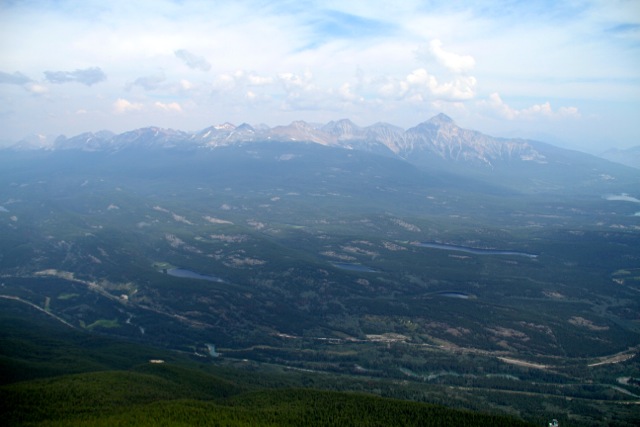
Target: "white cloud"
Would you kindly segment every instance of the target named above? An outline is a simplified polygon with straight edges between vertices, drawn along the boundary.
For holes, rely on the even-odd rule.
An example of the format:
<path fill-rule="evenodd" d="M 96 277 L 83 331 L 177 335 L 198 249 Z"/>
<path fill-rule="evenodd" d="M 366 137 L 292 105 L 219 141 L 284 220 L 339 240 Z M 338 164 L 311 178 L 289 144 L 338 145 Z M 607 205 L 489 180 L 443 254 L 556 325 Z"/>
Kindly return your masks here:
<path fill-rule="evenodd" d="M 282 86 L 288 99 L 300 99 L 308 95 L 317 94 L 319 87 L 314 82 L 312 73 L 307 70 L 301 75 L 291 72 L 281 73 L 278 75 L 278 79 Z"/>
<path fill-rule="evenodd" d="M 36 95 L 42 95 L 49 92 L 49 90 L 47 87 L 37 83 L 31 82 L 33 83 L 29 83 L 24 86 L 28 91 Z"/>
<path fill-rule="evenodd" d="M 278 78 L 279 80 L 288 92 L 297 91 L 307 91 L 311 90 L 315 88 L 313 81 L 313 76 L 311 72 L 307 70 L 301 75 L 296 74 L 292 72 L 279 73 Z"/>
<path fill-rule="evenodd" d="M 472 70 L 475 65 L 474 59 L 470 56 L 459 55 L 454 53 L 445 51 L 441 48 L 442 44 L 437 38 L 430 43 L 429 53 L 449 71 L 446 76 L 437 76 L 425 68 L 416 68 L 402 79 L 388 77 L 378 80 L 376 92 L 384 99 L 406 100 L 415 103 L 430 102 L 433 106 L 435 102 L 457 102 L 471 100 L 476 96 L 477 79 L 465 72 Z"/>
<path fill-rule="evenodd" d="M 454 73 L 462 73 L 470 71 L 475 67 L 475 61 L 473 57 L 469 55 L 461 55 L 454 53 L 445 51 L 442 47 L 442 43 L 439 39 L 435 39 L 430 42 L 429 50 L 439 63 Z"/>
<path fill-rule="evenodd" d="M 364 98 L 360 96 L 353 92 L 353 86 L 347 82 L 340 86 L 338 92 L 341 98 L 345 101 L 351 102 L 360 101 L 360 102 L 364 101 Z"/>
<path fill-rule="evenodd" d="M 270 77 L 264 77 L 254 74 L 251 74 L 247 75 L 247 80 L 250 85 L 257 86 L 261 86 L 268 85 L 273 83 L 273 79 Z"/>
<path fill-rule="evenodd" d="M 234 77 L 230 75 L 226 74 L 222 74 L 217 76 L 216 80 L 214 81 L 213 86 L 215 90 L 226 91 L 233 90 L 236 86 L 236 81 Z"/>
<path fill-rule="evenodd" d="M 552 108 L 550 102 L 546 102 L 541 104 L 535 104 L 529 107 L 521 109 L 517 109 L 513 108 L 503 101 L 498 93 L 494 92 L 485 100 L 478 101 L 477 105 L 482 109 L 509 120 L 522 119 L 533 119 L 542 117 L 551 118 L 560 118 L 565 117 L 580 118 L 580 113 L 576 107 L 562 107 L 555 111 Z"/>
<path fill-rule="evenodd" d="M 581 115 L 577 107 L 570 106 L 572 107 L 560 107 L 558 110 L 558 114 L 559 116 L 570 117 L 578 118 L 582 116 Z"/>
<path fill-rule="evenodd" d="M 414 70 L 402 80 L 398 80 L 388 79 L 379 87 L 378 92 L 382 97 L 402 99 L 408 99 L 414 101 L 426 101 L 430 100 L 451 101 L 460 101 L 472 99 L 475 95 L 476 79 L 472 76 L 455 76 L 449 81 L 441 82 L 424 68 L 420 68 Z"/>
<path fill-rule="evenodd" d="M 158 101 L 154 103 L 154 107 L 159 110 L 169 112 L 177 112 L 179 113 L 183 111 L 181 105 L 176 102 L 168 103 L 163 103 Z"/>
<path fill-rule="evenodd" d="M 137 111 L 141 111 L 143 108 L 143 104 L 139 103 L 133 103 L 123 98 L 120 98 L 113 103 L 113 109 L 115 113 L 119 114 L 123 114 L 128 112 Z"/>
<path fill-rule="evenodd" d="M 245 89 L 248 87 L 263 87 L 271 85 L 274 83 L 273 77 L 261 76 L 255 73 L 242 70 L 237 70 L 231 74 L 221 74 L 217 76 L 213 84 L 213 89 L 220 91 L 226 91 L 228 92 L 237 90 L 241 93 L 246 93 Z"/>

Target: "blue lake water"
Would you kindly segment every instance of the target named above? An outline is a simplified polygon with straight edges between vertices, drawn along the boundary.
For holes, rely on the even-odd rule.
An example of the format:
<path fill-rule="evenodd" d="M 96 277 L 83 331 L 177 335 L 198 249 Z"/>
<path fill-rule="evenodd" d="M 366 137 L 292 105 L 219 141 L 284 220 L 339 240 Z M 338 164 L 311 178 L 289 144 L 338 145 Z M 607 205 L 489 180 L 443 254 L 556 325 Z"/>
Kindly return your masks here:
<path fill-rule="evenodd" d="M 436 243 L 424 242 L 420 242 L 416 244 L 421 247 L 425 247 L 429 248 L 440 249 L 451 251 L 456 251 L 480 255 L 509 255 L 522 256 L 531 258 L 535 258 L 539 255 L 522 252 L 503 250 L 485 249 L 462 246 L 444 244 Z"/>
<path fill-rule="evenodd" d="M 371 268 L 363 265 L 358 264 L 342 263 L 333 263 L 331 264 L 340 269 L 352 271 L 363 272 L 377 272 L 377 270 Z"/>
<path fill-rule="evenodd" d="M 215 345 L 211 344 L 206 344 L 209 354 L 213 357 L 218 357 L 221 355 L 215 351 Z"/>
<path fill-rule="evenodd" d="M 469 299 L 470 297 L 468 294 L 460 292 L 450 291 L 446 291 L 448 292 L 440 292 L 435 295 L 451 298 L 465 299 Z"/>
<path fill-rule="evenodd" d="M 172 276 L 182 278 L 188 278 L 193 279 L 204 280 L 221 283 L 225 281 L 219 277 L 208 275 L 204 275 L 187 269 L 177 268 L 173 268 L 168 270 L 167 268 L 166 273 Z"/>

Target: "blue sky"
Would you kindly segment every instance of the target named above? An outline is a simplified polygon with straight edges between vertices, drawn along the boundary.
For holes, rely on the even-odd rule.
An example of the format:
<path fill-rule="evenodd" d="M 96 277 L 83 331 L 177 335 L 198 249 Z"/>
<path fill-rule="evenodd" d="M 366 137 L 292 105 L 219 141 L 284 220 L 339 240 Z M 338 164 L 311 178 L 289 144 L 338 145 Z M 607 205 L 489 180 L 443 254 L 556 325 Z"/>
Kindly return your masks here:
<path fill-rule="evenodd" d="M 394 3 L 383 1 L 158 1 L 0 1 L 0 142 L 16 141 L 29 134 L 69 135 L 106 129 L 118 132 L 151 125 L 192 131 L 223 122 L 278 125 L 297 120 L 323 122 L 349 117 L 362 127 L 381 121 L 408 128 L 444 111 L 460 125 L 497 136 L 533 138 L 596 154 L 609 148 L 640 146 L 640 1 L 404 1 Z"/>

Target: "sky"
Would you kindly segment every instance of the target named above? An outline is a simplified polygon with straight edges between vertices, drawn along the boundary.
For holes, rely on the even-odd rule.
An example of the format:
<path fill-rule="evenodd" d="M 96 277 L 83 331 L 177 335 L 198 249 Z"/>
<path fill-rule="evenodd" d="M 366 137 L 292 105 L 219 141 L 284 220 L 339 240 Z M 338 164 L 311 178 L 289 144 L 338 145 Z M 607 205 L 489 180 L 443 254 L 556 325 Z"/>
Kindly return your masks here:
<path fill-rule="evenodd" d="M 195 131 L 220 123 L 283 125 L 298 119 L 317 124 L 347 118 L 363 127 L 382 121 L 408 129 L 441 112 L 451 116 L 458 125 L 496 136 L 532 138 L 568 148 L 594 153 L 640 145 L 640 0 L 625 0 L 387 1 L 240 0 L 236 1 L 143 0 L 62 0 L 40 1 L 0 0 L 0 141 L 5 144 L 34 134 L 71 136 L 105 129 L 118 132 L 149 126 Z"/>

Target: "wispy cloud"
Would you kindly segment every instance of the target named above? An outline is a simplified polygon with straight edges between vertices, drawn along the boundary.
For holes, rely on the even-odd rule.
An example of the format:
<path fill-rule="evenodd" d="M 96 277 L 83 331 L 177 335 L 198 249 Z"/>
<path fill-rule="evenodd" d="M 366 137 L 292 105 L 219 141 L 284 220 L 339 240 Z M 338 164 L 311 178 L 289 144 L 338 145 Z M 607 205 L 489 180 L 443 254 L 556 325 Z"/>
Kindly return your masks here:
<path fill-rule="evenodd" d="M 11 74 L 4 72 L 0 71 L 0 84 L 5 84 L 24 85 L 32 81 L 31 79 L 22 73 L 18 72 L 15 72 Z"/>
<path fill-rule="evenodd" d="M 189 67 L 193 69 L 197 69 L 203 71 L 208 71 L 211 69 L 211 65 L 204 57 L 196 55 L 192 53 L 185 49 L 179 49 L 174 52 L 176 57 L 180 59 Z"/>
<path fill-rule="evenodd" d="M 315 14 L 310 15 L 308 23 L 314 34 L 314 40 L 311 46 L 317 46 L 322 43 L 332 39 L 346 39 L 369 38 L 373 37 L 378 38 L 382 38 L 392 33 L 396 30 L 396 26 L 388 21 L 381 19 L 374 19 L 340 11 L 327 9 Z"/>
<path fill-rule="evenodd" d="M 24 74 L 20 72 L 8 73 L 0 71 L 0 84 L 5 84 L 21 86 L 28 92 L 34 95 L 43 95 L 48 93 L 48 88 L 45 86 L 33 80 Z"/>
<path fill-rule="evenodd" d="M 461 55 L 447 51 L 442 48 L 442 42 L 438 39 L 433 39 L 429 45 L 429 50 L 439 63 L 454 73 L 461 73 L 471 71 L 475 65 L 475 61 L 473 57 L 469 55 Z"/>
<path fill-rule="evenodd" d="M 127 88 L 130 89 L 135 86 L 141 87 L 145 90 L 155 90 L 161 88 L 166 79 L 165 74 L 157 74 L 159 75 L 144 76 L 136 78 L 133 82 L 127 85 Z"/>
<path fill-rule="evenodd" d="M 556 118 L 570 117 L 575 118 L 580 118 L 580 113 L 576 107 L 561 107 L 554 111 L 551 106 L 550 102 L 546 102 L 541 104 L 535 104 L 526 108 L 520 109 L 513 108 L 503 101 L 498 93 L 492 93 L 487 100 L 480 100 L 477 104 L 491 113 L 496 114 L 501 117 L 508 120 L 523 119 L 531 120 L 537 117 Z"/>
<path fill-rule="evenodd" d="M 52 83 L 59 84 L 72 82 L 76 82 L 90 86 L 102 82 L 106 80 L 106 74 L 98 67 L 91 67 L 93 68 L 77 69 L 73 71 L 46 71 L 44 72 L 46 80 Z"/>

